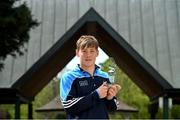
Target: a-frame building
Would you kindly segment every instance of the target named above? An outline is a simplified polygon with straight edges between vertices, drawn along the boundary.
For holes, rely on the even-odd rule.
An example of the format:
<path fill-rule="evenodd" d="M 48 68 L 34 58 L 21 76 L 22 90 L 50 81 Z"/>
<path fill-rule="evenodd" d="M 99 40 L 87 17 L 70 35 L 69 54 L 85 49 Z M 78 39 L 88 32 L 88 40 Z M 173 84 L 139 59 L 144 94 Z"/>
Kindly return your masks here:
<path fill-rule="evenodd" d="M 13 83 L 10 87 L 0 88 L 0 92 L 1 96 L 0 101 L 2 103 L 12 103 L 16 104 L 16 118 L 18 118 L 20 113 L 18 112 L 20 108 L 19 107 L 21 103 L 25 103 L 29 104 L 29 118 L 31 118 L 32 106 L 32 102 L 37 94 L 59 71 L 63 69 L 68 62 L 75 56 L 75 42 L 80 36 L 84 34 L 88 34 L 93 35 L 99 40 L 100 46 L 109 56 L 113 57 L 118 66 L 145 92 L 150 98 L 152 102 L 151 108 L 153 109 L 157 109 L 158 98 L 162 96 L 164 100 L 164 118 L 168 117 L 168 98 L 172 98 L 174 104 L 179 103 L 180 97 L 180 89 L 176 88 L 155 69 L 143 56 L 139 54 L 137 50 L 134 49 L 132 45 L 125 40 L 117 31 L 113 29 L 109 23 L 105 21 L 103 17 L 97 13 L 95 9 L 91 8 L 67 31 L 66 31 L 64 35 L 55 43 L 40 57 L 30 67 L 16 80 Z M 153 110 L 152 111 L 152 116 L 154 116 Z"/>

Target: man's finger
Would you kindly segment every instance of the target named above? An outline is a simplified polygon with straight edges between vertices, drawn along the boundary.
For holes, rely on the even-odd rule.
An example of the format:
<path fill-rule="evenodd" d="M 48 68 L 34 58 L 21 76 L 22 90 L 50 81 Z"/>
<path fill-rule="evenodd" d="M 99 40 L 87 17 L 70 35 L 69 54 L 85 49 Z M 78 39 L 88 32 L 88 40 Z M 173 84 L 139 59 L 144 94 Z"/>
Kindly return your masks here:
<path fill-rule="evenodd" d="M 103 82 L 102 86 L 103 84 L 103 86 L 107 86 L 107 82 Z"/>

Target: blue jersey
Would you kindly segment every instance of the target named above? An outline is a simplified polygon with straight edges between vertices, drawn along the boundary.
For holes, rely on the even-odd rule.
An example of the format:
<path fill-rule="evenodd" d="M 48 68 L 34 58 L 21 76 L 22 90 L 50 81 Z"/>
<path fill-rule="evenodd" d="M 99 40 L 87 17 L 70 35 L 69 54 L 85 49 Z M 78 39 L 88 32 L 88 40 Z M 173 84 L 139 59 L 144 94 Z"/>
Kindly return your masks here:
<path fill-rule="evenodd" d="M 108 74 L 100 70 L 100 69 L 97 65 L 95 68 L 94 75 L 92 76 L 87 72 L 82 70 L 78 65 L 76 68 L 68 72 L 63 75 L 60 81 L 60 94 L 62 105 L 63 105 L 69 119 L 108 119 L 108 110 L 113 110 L 117 109 L 116 102 L 115 104 L 116 99 L 114 98 L 111 100 L 107 100 L 106 98 L 100 99 L 97 89 L 99 87 L 106 81 L 109 83 L 109 79 Z"/>

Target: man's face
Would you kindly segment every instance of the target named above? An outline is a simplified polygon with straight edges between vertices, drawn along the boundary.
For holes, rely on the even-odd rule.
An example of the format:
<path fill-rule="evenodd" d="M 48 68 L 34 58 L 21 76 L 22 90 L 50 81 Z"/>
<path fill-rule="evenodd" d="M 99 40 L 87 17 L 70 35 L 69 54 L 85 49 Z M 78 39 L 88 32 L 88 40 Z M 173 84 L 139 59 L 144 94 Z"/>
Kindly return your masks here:
<path fill-rule="evenodd" d="M 80 58 L 80 63 L 81 67 L 90 67 L 94 66 L 96 60 L 96 56 L 97 57 L 99 52 L 97 51 L 99 50 L 94 47 L 89 47 L 87 48 L 81 49 L 76 51 L 76 55 Z"/>

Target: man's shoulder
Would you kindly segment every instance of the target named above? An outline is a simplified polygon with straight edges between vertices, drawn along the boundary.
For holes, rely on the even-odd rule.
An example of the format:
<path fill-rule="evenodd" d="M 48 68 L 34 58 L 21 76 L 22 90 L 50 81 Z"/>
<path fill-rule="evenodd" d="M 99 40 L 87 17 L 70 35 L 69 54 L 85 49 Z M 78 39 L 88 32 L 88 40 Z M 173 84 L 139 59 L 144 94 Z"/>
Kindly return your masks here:
<path fill-rule="evenodd" d="M 97 77 L 98 76 L 106 78 L 109 78 L 109 76 L 107 72 L 103 71 L 100 69 L 96 72 Z"/>
<path fill-rule="evenodd" d="M 73 70 L 70 70 L 65 73 L 64 73 L 62 77 L 65 78 L 74 78 L 74 79 L 80 76 L 81 76 L 81 72 L 76 69 L 71 69 Z"/>

